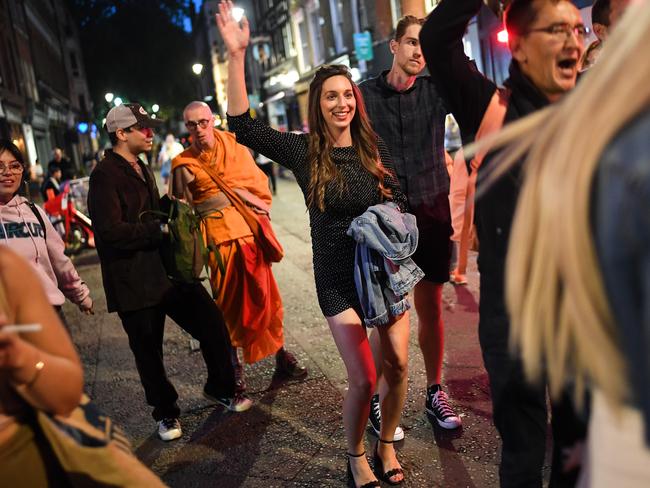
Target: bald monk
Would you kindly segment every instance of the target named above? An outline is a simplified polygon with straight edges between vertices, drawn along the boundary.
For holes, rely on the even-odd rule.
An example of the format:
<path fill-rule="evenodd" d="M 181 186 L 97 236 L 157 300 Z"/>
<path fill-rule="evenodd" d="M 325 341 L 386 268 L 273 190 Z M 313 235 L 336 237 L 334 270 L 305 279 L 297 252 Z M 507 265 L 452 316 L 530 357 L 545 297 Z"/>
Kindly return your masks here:
<path fill-rule="evenodd" d="M 267 177 L 257 166 L 248 150 L 237 143 L 234 134 L 214 129 L 214 115 L 206 103 L 196 101 L 189 104 L 183 112 L 185 124 L 192 137 L 192 145 L 172 160 L 174 196 L 191 201 L 203 218 L 206 243 L 215 246 L 225 265 L 225 274 L 221 270 L 214 255 L 210 256 L 210 280 L 216 303 L 222 311 L 228 327 L 233 347 L 242 348 L 244 361 L 251 364 L 275 353 L 277 373 L 293 378 L 301 378 L 307 375 L 307 370 L 299 365 L 294 355 L 284 348 L 282 300 L 271 267 L 256 244 L 252 232 L 244 219 L 203 168 L 208 164 L 217 172 L 230 188 L 244 193 L 248 201 L 268 211 L 272 200 Z M 243 369 L 235 348 L 233 359 L 236 372 L 238 392 L 243 392 L 245 388 Z M 223 218 L 208 218 L 217 214 L 219 209 Z"/>

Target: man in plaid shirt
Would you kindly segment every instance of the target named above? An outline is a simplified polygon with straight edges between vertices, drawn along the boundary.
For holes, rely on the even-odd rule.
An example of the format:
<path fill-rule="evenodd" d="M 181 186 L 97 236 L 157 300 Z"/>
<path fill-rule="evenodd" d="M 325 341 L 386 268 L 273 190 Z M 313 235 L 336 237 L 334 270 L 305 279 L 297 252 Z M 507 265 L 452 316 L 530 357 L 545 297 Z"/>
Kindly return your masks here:
<path fill-rule="evenodd" d="M 424 20 L 413 16 L 405 16 L 398 22 L 394 38 L 390 42 L 390 49 L 394 56 L 391 69 L 360 84 L 367 110 L 375 130 L 389 148 L 402 189 L 407 196 L 411 212 L 416 215 L 419 232 L 419 246 L 413 257 L 416 263 L 425 273 L 425 278 L 415 286 L 414 302 L 418 318 L 418 339 L 424 358 L 427 380 L 427 390 L 425 408 L 431 419 L 443 428 L 452 429 L 460 427 L 461 421 L 449 404 L 447 395 L 441 388 L 442 363 L 444 348 L 444 332 L 441 309 L 443 283 L 449 280 L 452 228 L 448 197 L 449 191 L 449 178 L 445 164 L 444 151 L 445 116 L 447 112 L 429 76 L 416 76 L 426 68 L 420 47 L 419 34 Z M 375 395 L 369 419 L 377 432 L 380 420 L 378 404 L 379 400 Z M 394 440 L 404 437 L 398 426 Z M 379 358 L 375 357 L 376 364 L 380 364 Z"/>

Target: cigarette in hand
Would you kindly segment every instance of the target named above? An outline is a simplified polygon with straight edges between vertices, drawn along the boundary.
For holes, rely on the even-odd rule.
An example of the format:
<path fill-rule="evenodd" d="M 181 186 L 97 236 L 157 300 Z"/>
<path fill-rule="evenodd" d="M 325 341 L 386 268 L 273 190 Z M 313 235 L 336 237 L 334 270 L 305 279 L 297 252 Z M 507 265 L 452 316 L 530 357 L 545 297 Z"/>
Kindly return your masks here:
<path fill-rule="evenodd" d="M 9 333 L 25 333 L 40 332 L 42 329 L 42 325 L 37 323 L 33 324 L 29 324 L 7 325 L 0 328 L 0 332 Z"/>

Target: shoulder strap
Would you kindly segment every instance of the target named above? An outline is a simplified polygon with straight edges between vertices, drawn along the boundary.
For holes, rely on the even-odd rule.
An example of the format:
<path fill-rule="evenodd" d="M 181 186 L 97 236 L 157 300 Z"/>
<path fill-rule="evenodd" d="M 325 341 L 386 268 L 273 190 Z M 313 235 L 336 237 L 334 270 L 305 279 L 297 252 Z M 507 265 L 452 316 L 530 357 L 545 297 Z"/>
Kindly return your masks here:
<path fill-rule="evenodd" d="M 211 166 L 207 165 L 202 165 L 202 169 L 210 176 L 224 194 L 227 196 L 231 203 L 245 220 L 255 237 L 259 240 L 260 232 L 259 222 L 256 217 L 239 195 L 231 188 L 227 184 Z M 211 160 L 214 160 L 214 151 Z"/>
<path fill-rule="evenodd" d="M 32 211 L 36 217 L 43 230 L 43 236 L 45 240 L 47 237 L 46 233 L 47 233 L 44 220 L 41 214 L 36 206 L 32 201 L 28 201 L 27 203 L 29 207 Z"/>

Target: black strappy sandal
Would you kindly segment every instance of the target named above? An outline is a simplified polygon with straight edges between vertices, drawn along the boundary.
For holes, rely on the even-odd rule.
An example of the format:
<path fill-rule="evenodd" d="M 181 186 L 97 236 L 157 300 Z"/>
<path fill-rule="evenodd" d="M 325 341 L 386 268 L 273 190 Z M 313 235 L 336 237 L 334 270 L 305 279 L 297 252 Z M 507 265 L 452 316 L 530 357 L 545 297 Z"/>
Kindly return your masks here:
<path fill-rule="evenodd" d="M 378 453 L 378 448 L 379 442 L 386 444 L 390 444 L 394 443 L 394 440 L 386 441 L 382 439 L 378 439 L 378 441 L 375 447 L 373 458 L 374 466 L 374 471 L 377 477 L 381 480 L 387 483 L 392 486 L 400 485 L 405 481 L 405 477 L 398 481 L 392 481 L 391 478 L 392 477 L 399 474 L 404 474 L 403 468 L 395 468 L 388 471 L 384 472 L 383 462 Z"/>
<path fill-rule="evenodd" d="M 365 455 L 366 453 L 365 451 L 360 454 L 356 454 L 346 453 L 347 459 L 347 470 L 348 488 L 357 488 L 356 484 L 351 468 L 350 461 L 350 457 L 358 458 Z M 379 480 L 373 480 L 359 487 L 360 488 L 375 488 L 381 486 Z"/>

